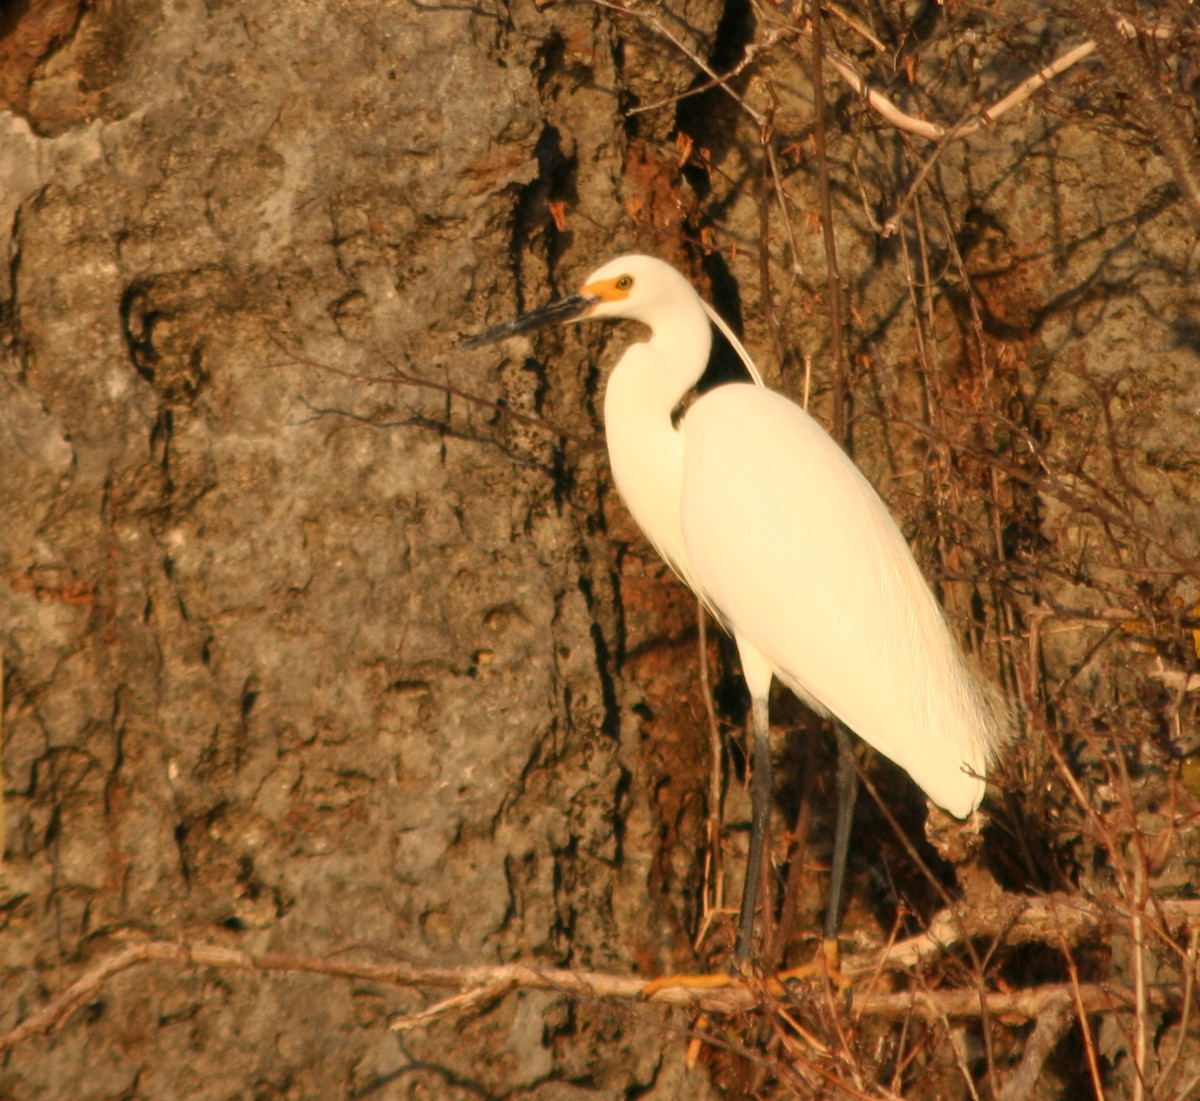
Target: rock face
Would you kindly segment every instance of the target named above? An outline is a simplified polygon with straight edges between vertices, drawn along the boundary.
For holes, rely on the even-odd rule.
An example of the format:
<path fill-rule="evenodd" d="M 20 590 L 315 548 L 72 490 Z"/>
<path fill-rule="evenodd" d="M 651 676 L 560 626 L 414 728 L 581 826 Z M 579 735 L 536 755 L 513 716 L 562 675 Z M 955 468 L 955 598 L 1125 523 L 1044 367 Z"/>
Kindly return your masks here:
<path fill-rule="evenodd" d="M 710 754 L 692 600 L 658 562 L 614 497 L 601 443 L 602 362 L 634 334 L 575 328 L 479 353 L 457 351 L 461 336 L 572 286 L 601 260 L 636 247 L 680 264 L 745 332 L 773 385 L 798 395 L 812 355 L 814 411 L 829 420 L 833 382 L 807 39 L 780 16 L 698 0 L 623 15 L 601 5 L 365 3 L 35 3 L 0 22 L 0 234 L 0 627 L 6 844 L 0 874 L 1 1029 L 14 1027 L 129 936 L 453 967 L 511 962 L 650 975 L 724 961 L 726 917 L 703 940 Z M 1120 836 L 1172 827 L 1163 816 L 1173 760 L 1195 749 L 1195 697 L 1178 686 L 1197 660 L 1186 620 L 1199 599 L 1195 222 L 1154 146 L 1123 123 L 1119 98 L 1073 71 L 994 127 L 948 145 L 925 178 L 915 174 L 935 146 L 902 137 L 829 73 L 826 93 L 833 222 L 847 316 L 848 443 L 911 534 L 959 633 L 1012 700 L 1021 724 L 994 835 L 993 873 L 1009 889 L 1115 890 L 1056 760 L 1066 759 Z M 686 1017 L 527 992 L 397 1035 L 388 1018 L 427 1005 L 429 994 L 322 977 L 143 968 L 108 981 L 58 1034 L 22 1040 L 0 1069 L 2 1097 L 199 1097 L 704 1098 L 711 1075 L 684 1067 Z M 874 28 L 909 81 L 879 86 L 904 110 L 954 119 L 978 99 L 991 103 L 1079 36 L 1049 21 L 966 56 L 957 25 Z M 863 808 L 849 930 L 865 942 L 888 936 L 897 909 L 936 905 L 878 814 Z M 728 650 L 709 644 L 720 720 L 736 732 L 743 708 Z M 796 812 L 801 736 L 784 740 L 779 832 Z M 849 24 L 828 26 L 835 46 L 874 81 L 873 56 Z M 1194 126 L 1187 75 L 1151 51 L 1183 121 Z M 876 769 L 918 835 L 922 805 L 904 779 Z M 738 1061 L 713 1055 L 710 1070 L 732 1097 L 754 1082 Z M 760 49 L 729 89 L 676 98 L 738 64 L 748 43 Z M 729 783 L 726 824 L 745 821 L 737 776 Z M 820 854 L 828 823 L 818 802 L 811 837 Z M 735 900 L 741 859 L 731 852 L 726 897 Z M 1123 1082 L 1120 1040 L 1111 1042 L 1114 1090 Z M 1167 860 L 1150 869 L 1175 885 L 1181 869 Z M 899 234 L 876 232 L 899 206 Z"/>

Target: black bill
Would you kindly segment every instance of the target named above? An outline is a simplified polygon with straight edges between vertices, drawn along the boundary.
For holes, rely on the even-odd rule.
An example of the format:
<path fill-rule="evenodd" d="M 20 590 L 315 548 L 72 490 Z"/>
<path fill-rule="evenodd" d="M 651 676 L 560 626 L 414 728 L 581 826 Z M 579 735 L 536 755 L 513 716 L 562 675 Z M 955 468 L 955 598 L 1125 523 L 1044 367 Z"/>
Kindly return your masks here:
<path fill-rule="evenodd" d="M 474 349 L 514 335 L 540 328 L 550 324 L 569 321 L 579 317 L 599 300 L 577 293 L 510 320 L 484 330 L 461 345 L 464 350 Z"/>

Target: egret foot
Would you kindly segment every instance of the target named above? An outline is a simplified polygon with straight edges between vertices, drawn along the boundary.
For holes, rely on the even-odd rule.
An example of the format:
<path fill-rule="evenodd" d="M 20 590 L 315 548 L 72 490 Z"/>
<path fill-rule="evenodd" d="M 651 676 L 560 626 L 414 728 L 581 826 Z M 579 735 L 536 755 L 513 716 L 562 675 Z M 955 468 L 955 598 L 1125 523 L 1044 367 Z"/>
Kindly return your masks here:
<path fill-rule="evenodd" d="M 820 953 L 809 963 L 771 975 L 759 977 L 759 983 L 772 995 L 782 995 L 789 981 L 812 981 L 826 976 L 839 992 L 852 986 L 852 980 L 840 971 L 840 944 L 834 939 L 822 939 Z M 717 990 L 740 984 L 752 978 L 750 964 L 745 964 L 730 973 L 680 974 L 665 976 L 646 982 L 639 995 L 641 1000 L 649 1000 L 662 991 L 669 989 L 684 989 L 696 991 Z"/>
<path fill-rule="evenodd" d="M 736 983 L 740 978 L 739 974 L 717 973 L 693 975 L 680 974 L 664 976 L 650 981 L 643 986 L 639 996 L 643 1000 L 648 1000 L 663 990 L 679 988 L 699 991 L 725 988 Z"/>
<path fill-rule="evenodd" d="M 840 971 L 840 948 L 837 938 L 826 938 L 821 941 L 821 947 L 818 956 L 809 963 L 781 972 L 778 977 L 781 981 L 796 980 L 805 980 L 810 981 L 826 975 L 831 983 L 837 990 L 844 990 L 852 985 L 851 979 Z"/>

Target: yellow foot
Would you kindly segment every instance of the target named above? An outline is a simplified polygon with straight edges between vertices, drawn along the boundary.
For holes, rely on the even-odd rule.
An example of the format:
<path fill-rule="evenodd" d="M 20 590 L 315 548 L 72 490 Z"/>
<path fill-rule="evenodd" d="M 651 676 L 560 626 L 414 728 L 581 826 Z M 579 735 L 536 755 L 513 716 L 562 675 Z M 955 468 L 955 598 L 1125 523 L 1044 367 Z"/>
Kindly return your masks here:
<path fill-rule="evenodd" d="M 682 974 L 666 976 L 653 980 L 643 986 L 639 997 L 648 1000 L 662 990 L 680 988 L 694 990 L 705 990 L 720 989 L 734 984 L 739 979 L 739 975 L 714 973 L 699 975 L 686 975 Z"/>
<path fill-rule="evenodd" d="M 810 980 L 827 975 L 831 984 L 841 991 L 851 986 L 851 980 L 840 971 L 840 951 L 837 939 L 822 940 L 820 952 L 814 960 L 807 964 L 780 973 L 778 977 L 781 981 L 793 980 Z"/>
<path fill-rule="evenodd" d="M 819 955 L 809 963 L 765 978 L 765 987 L 768 992 L 778 995 L 784 993 L 784 984 L 792 980 L 812 981 L 826 976 L 837 990 L 844 990 L 851 986 L 851 980 L 841 972 L 839 943 L 836 939 L 822 940 Z M 682 989 L 701 991 L 721 989 L 744 982 L 749 974 L 749 965 L 743 965 L 737 972 L 694 975 L 679 974 L 661 977 L 645 984 L 640 993 L 641 999 L 648 1000 L 666 989 Z"/>

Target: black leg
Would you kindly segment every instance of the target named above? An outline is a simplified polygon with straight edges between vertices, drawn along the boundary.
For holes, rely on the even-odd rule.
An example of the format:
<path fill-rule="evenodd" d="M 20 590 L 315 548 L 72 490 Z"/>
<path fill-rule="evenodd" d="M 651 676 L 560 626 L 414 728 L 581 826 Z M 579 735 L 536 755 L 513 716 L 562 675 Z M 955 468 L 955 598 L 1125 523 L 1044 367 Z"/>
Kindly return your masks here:
<path fill-rule="evenodd" d="M 858 787 L 857 773 L 855 768 L 853 743 L 849 734 L 840 722 L 834 721 L 838 751 L 837 784 L 837 809 L 829 891 L 822 938 L 827 942 L 836 942 L 841 924 L 845 876 L 852 822 Z"/>
<path fill-rule="evenodd" d="M 751 788 L 752 812 L 750 846 L 740 913 L 735 958 L 736 965 L 744 965 L 750 957 L 754 919 L 759 894 L 764 846 L 773 794 L 771 751 L 769 731 L 768 703 L 766 698 L 752 700 L 752 708 L 754 735 L 754 752 Z"/>

